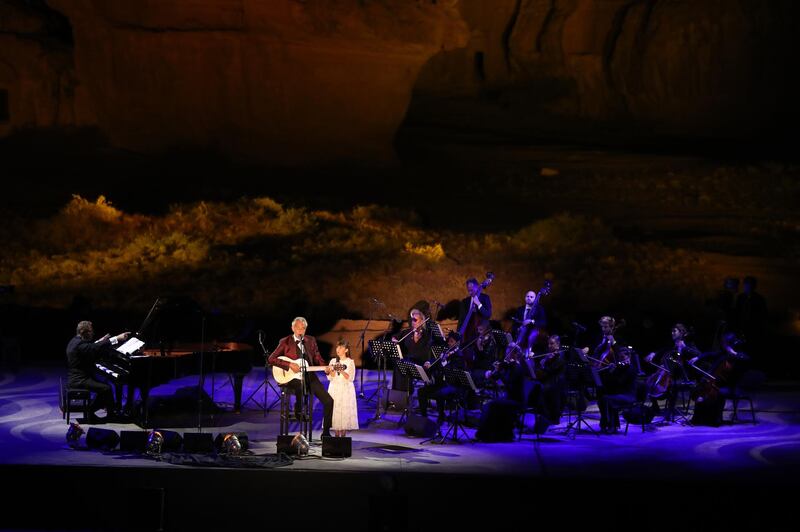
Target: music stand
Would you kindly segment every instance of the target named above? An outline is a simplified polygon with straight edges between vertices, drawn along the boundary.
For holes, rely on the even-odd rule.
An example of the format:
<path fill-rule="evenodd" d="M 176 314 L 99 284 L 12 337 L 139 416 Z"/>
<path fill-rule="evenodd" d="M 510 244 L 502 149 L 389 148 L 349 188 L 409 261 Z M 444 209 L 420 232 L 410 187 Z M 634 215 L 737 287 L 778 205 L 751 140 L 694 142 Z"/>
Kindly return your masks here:
<path fill-rule="evenodd" d="M 461 443 L 459 436 L 459 430 L 468 442 L 472 443 L 473 441 L 466 432 L 460 419 L 464 408 L 462 402 L 461 394 L 457 393 L 455 399 L 456 403 L 455 408 L 451 413 L 450 426 L 445 434 L 438 433 L 432 438 L 424 441 L 420 444 L 428 442 L 443 444 L 447 443 L 448 436 L 451 442 L 456 443 Z M 471 375 L 468 371 L 447 367 L 443 369 L 444 380 L 448 385 L 455 386 L 459 388 L 472 390 L 475 394 L 478 392 Z"/>
<path fill-rule="evenodd" d="M 257 406 L 263 410 L 264 418 L 275 405 L 281 401 L 281 394 L 269 379 L 269 375 L 271 372 L 271 368 L 266 362 L 269 354 L 263 343 L 263 331 L 259 331 L 258 337 L 258 341 L 262 349 L 265 360 L 265 364 L 264 368 L 265 372 L 263 381 L 259 385 L 242 404 L 243 406 L 252 400 Z M 270 387 L 277 397 L 272 403 L 268 404 L 268 392 Z M 254 397 L 262 388 L 264 389 L 263 396 L 263 403 L 261 403 Z"/>
<path fill-rule="evenodd" d="M 432 320 L 428 322 L 427 327 L 431 334 L 434 341 L 434 345 L 441 344 L 446 344 L 446 338 L 444 335 L 440 325 L 435 321 Z"/>
<path fill-rule="evenodd" d="M 406 391 L 407 394 L 406 405 L 397 424 L 399 427 L 407 420 L 411 405 L 411 398 L 412 394 L 411 387 L 413 387 L 415 382 L 421 382 L 424 384 L 432 384 L 433 380 L 427 373 L 424 367 L 413 363 L 405 359 L 399 359 L 394 362 L 400 374 L 409 379 L 410 386 Z"/>
<path fill-rule="evenodd" d="M 511 337 L 510 334 L 502 330 L 492 329 L 491 334 L 494 338 L 497 345 L 498 351 L 505 351 L 511 341 Z"/>
<path fill-rule="evenodd" d="M 584 417 L 585 408 L 580 408 L 580 398 L 585 400 L 585 391 L 587 382 L 592 382 L 587 373 L 592 371 L 587 362 L 584 361 L 579 350 L 573 350 L 566 364 L 564 373 L 566 385 L 567 404 L 568 412 L 568 422 L 565 428 L 564 435 L 572 435 L 573 440 L 580 430 L 586 430 L 598 436 L 598 432 L 590 426 Z M 574 411 L 576 415 L 575 420 L 572 420 L 573 406 L 569 400 L 574 400 Z M 580 424 L 583 424 L 586 428 L 582 429 Z"/>
<path fill-rule="evenodd" d="M 374 416 L 365 422 L 365 426 L 375 421 L 380 420 L 385 412 L 386 407 L 385 402 L 387 392 L 386 375 L 387 359 L 399 360 L 403 358 L 399 343 L 396 343 L 390 340 L 373 339 L 368 342 L 370 352 L 377 361 L 379 373 L 377 389 L 367 401 L 368 402 L 377 394 L 377 399 L 376 408 Z M 384 410 L 383 414 L 381 411 L 382 407 Z"/>

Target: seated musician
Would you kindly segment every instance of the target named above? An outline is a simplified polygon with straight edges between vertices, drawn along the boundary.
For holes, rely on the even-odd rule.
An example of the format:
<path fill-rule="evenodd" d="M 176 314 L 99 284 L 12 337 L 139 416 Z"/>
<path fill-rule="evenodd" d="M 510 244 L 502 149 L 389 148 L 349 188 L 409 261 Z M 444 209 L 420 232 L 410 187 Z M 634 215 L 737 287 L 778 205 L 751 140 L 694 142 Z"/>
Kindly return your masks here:
<path fill-rule="evenodd" d="M 112 386 L 106 383 L 95 380 L 95 364 L 109 347 L 124 341 L 130 336 L 131 332 L 125 332 L 112 337 L 107 334 L 98 340 L 94 342 L 94 331 L 92 321 L 82 321 L 77 324 L 76 336 L 69 341 L 66 350 L 68 370 L 68 383 L 69 387 L 88 389 L 96 395 L 90 405 L 91 416 L 88 422 L 93 423 L 103 422 L 104 418 L 97 417 L 95 413 L 101 409 L 106 409 L 108 415 L 105 419 L 117 417 L 118 413 L 114 411 L 115 403 Z"/>
<path fill-rule="evenodd" d="M 691 397 L 695 400 L 695 407 L 691 422 L 695 425 L 720 426 L 726 399 L 726 393 L 737 386 L 739 380 L 750 359 L 748 355 L 738 349 L 741 342 L 733 332 L 725 332 L 720 339 L 720 349 L 694 357 L 688 361 L 689 367 L 693 369 L 697 378 L 697 383 Z"/>
<path fill-rule="evenodd" d="M 296 317 L 292 322 L 291 326 L 293 334 L 281 339 L 276 348 L 269 357 L 268 364 L 297 373 L 301 372 L 301 368 L 297 363 L 279 359 L 282 356 L 295 360 L 304 359 L 308 365 L 325 366 L 324 372 L 328 375 L 332 371 L 320 354 L 315 338 L 304 334 L 308 325 L 306 318 Z M 308 388 L 323 405 L 323 428 L 322 437 L 330 437 L 334 401 L 317 376 L 314 372 L 308 372 Z M 301 419 L 303 415 L 302 408 L 302 381 L 298 379 L 291 379 L 285 386 L 295 393 L 295 417 Z"/>
<path fill-rule="evenodd" d="M 602 338 L 594 349 L 591 359 L 593 363 L 601 384 L 597 390 L 598 407 L 600 412 L 600 431 L 612 433 L 619 429 L 620 425 L 619 416 L 619 405 L 635 400 L 635 384 L 636 370 L 632 365 L 627 351 L 623 349 L 624 343 L 614 336 L 619 326 L 614 318 L 609 316 L 603 316 L 599 321 Z"/>
<path fill-rule="evenodd" d="M 409 319 L 410 327 L 401 331 L 398 337 L 392 337 L 393 341 L 400 342 L 403 357 L 416 364 L 422 365 L 430 359 L 433 342 L 433 336 L 431 330 L 427 325 L 426 318 L 428 318 L 420 308 L 426 308 L 421 302 L 417 302 L 409 312 Z M 410 386 L 414 385 L 395 368 L 393 373 L 392 388 L 399 390 L 411 392 Z"/>
<path fill-rule="evenodd" d="M 460 388 L 449 385 L 443 381 L 443 368 L 467 369 L 464 360 L 460 347 L 461 337 L 456 331 L 450 331 L 447 336 L 447 348 L 438 359 L 432 362 L 427 360 L 423 367 L 434 375 L 434 383 L 419 388 L 418 393 L 419 406 L 421 415 L 426 416 L 430 400 L 435 399 L 438 413 L 437 423 L 441 425 L 445 418 L 445 407 L 447 401 L 459 396 L 463 392 Z"/>
<path fill-rule="evenodd" d="M 645 361 L 656 370 L 648 379 L 648 391 L 652 400 L 655 411 L 659 410 L 658 401 L 662 393 L 661 388 L 666 387 L 663 395 L 666 399 L 664 421 L 671 422 L 674 418 L 678 392 L 678 382 L 688 382 L 689 378 L 686 367 L 688 359 L 700 356 L 701 352 L 689 339 L 689 330 L 683 323 L 676 323 L 671 329 L 672 345 L 656 352 L 652 352 L 646 356 Z"/>
<path fill-rule="evenodd" d="M 499 352 L 496 340 L 492 334 L 489 320 L 485 319 L 481 319 L 478 323 L 477 330 L 478 336 L 474 343 L 467 349 L 471 350 L 469 357 L 473 362 L 471 371 L 470 372 L 476 387 L 481 388 L 485 387 L 495 365 L 498 360 Z"/>
<path fill-rule="evenodd" d="M 563 396 L 565 392 L 564 381 L 564 374 L 566 366 L 566 358 L 565 353 L 566 349 L 562 348 L 560 336 L 556 335 L 548 336 L 547 351 L 541 356 L 530 361 L 532 366 L 535 370 L 535 377 L 534 384 L 528 396 L 528 406 L 532 407 L 537 415 L 542 417 L 542 420 L 537 420 L 537 425 L 545 429 L 549 425 L 559 423 L 563 406 Z"/>
<path fill-rule="evenodd" d="M 525 295 L 525 304 L 517 308 L 512 317 L 512 336 L 515 340 L 514 345 L 520 344 L 519 347 L 523 353 L 527 350 L 532 349 L 538 340 L 538 336 L 540 331 L 546 328 L 547 323 L 547 319 L 545 311 L 541 304 L 533 306 L 536 299 L 536 292 L 530 289 Z"/>

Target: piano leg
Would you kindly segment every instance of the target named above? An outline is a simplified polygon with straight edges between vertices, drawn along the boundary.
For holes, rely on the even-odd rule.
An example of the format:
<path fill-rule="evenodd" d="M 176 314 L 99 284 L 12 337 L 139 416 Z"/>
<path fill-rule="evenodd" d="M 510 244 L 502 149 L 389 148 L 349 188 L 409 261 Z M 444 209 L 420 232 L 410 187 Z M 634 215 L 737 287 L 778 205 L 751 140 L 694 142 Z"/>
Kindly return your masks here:
<path fill-rule="evenodd" d="M 141 426 L 144 428 L 148 428 L 149 424 L 149 410 L 148 406 L 149 388 L 142 387 L 140 388 L 141 402 L 141 418 L 142 422 Z"/>
<path fill-rule="evenodd" d="M 234 374 L 233 377 L 234 404 L 234 413 L 241 413 L 241 408 L 243 384 L 244 374 Z"/>

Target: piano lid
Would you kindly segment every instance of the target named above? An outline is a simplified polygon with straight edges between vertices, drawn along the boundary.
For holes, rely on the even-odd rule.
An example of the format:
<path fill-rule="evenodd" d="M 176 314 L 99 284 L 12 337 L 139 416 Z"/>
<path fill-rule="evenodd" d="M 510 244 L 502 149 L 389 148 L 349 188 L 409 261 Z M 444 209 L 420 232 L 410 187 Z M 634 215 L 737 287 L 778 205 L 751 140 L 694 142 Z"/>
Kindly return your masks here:
<path fill-rule="evenodd" d="M 209 324 L 206 319 L 206 313 L 197 302 L 190 298 L 183 296 L 177 297 L 158 297 L 135 335 L 148 345 L 168 345 L 176 342 L 197 341 L 204 337 L 208 339 L 212 336 L 208 332 Z"/>

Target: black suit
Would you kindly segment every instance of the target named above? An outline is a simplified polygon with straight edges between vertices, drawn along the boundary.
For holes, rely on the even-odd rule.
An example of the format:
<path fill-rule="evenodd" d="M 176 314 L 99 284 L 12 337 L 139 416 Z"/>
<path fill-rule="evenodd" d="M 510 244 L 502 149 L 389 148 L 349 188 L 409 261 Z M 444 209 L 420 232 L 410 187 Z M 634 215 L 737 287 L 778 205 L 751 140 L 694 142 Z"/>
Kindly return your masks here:
<path fill-rule="evenodd" d="M 433 337 L 431 331 L 426 327 L 421 328 L 419 337 L 415 342 L 414 335 L 410 329 L 406 329 L 399 333 L 399 337 L 406 336 L 400 344 L 405 359 L 416 364 L 421 365 L 430 360 L 432 353 Z M 392 389 L 411 392 L 411 383 L 408 378 L 400 374 L 399 370 L 395 367 L 393 372 L 392 383 Z"/>
<path fill-rule="evenodd" d="M 486 319 L 490 319 L 492 314 L 492 306 L 490 297 L 484 293 L 479 293 L 478 298 L 482 306 L 480 309 L 476 308 L 473 310 L 471 320 L 477 315 Z M 459 305 L 458 330 L 460 331 L 468 313 L 471 305 L 472 297 L 468 297 L 461 300 Z"/>
<path fill-rule="evenodd" d="M 96 393 L 95 397 L 90 406 L 90 410 L 94 412 L 103 408 L 110 410 L 114 407 L 114 397 L 111 385 L 94 379 L 95 369 L 95 364 L 111 344 L 109 338 L 97 343 L 93 341 L 85 339 L 80 336 L 75 336 L 69 342 L 66 349 L 68 372 L 68 386 L 78 388 L 84 388 Z"/>

